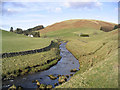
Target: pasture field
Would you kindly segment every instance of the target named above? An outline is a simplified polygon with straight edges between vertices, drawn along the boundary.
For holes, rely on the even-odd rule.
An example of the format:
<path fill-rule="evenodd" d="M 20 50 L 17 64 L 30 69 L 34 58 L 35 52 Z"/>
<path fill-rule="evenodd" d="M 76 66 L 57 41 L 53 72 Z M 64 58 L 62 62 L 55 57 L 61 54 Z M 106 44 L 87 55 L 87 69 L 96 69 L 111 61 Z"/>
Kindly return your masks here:
<path fill-rule="evenodd" d="M 3 53 L 8 52 L 14 52 L 25 51 L 30 50 L 43 48 L 49 45 L 50 44 L 52 39 L 44 38 L 36 38 L 28 37 L 24 35 L 17 34 L 10 32 L 6 31 L 2 31 L 2 51 Z"/>

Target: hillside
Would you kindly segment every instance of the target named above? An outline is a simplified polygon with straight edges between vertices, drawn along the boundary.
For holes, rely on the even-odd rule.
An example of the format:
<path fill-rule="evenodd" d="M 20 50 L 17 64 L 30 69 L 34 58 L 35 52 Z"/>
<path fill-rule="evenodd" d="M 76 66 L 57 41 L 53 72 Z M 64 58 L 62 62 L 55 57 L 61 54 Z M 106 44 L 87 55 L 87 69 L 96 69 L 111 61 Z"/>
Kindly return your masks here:
<path fill-rule="evenodd" d="M 14 52 L 23 51 L 35 49 L 39 49 L 45 47 L 49 45 L 51 41 L 51 39 L 37 38 L 33 38 L 26 36 L 18 34 L 15 34 L 15 33 L 2 30 L 2 50 L 3 54 L 5 52 Z"/>
<path fill-rule="evenodd" d="M 51 38 L 55 38 L 68 41 L 67 45 L 66 46 L 69 51 L 79 60 L 80 66 L 80 70 L 67 82 L 57 87 L 58 88 L 87 88 L 85 87 L 92 88 L 117 88 L 118 86 L 118 31 L 117 29 L 112 31 L 111 31 L 116 24 L 102 21 L 94 20 L 68 20 L 58 23 L 56 23 L 45 28 L 43 29 L 45 30 L 40 31 L 42 34 L 42 36 L 50 37 Z M 101 30 L 100 29 L 101 25 L 103 28 L 103 26 L 107 27 L 107 30 L 111 32 L 105 32 Z M 89 35 L 89 37 L 81 37 L 80 34 L 82 34 L 80 33 Z"/>
<path fill-rule="evenodd" d="M 46 27 L 42 30 L 39 32 L 44 33 L 54 31 L 61 30 L 61 29 L 76 28 L 86 28 L 86 27 L 95 29 L 99 29 L 99 31 L 101 26 L 106 26 L 112 28 L 113 28 L 115 24 L 113 23 L 106 22 L 104 21 L 94 20 L 80 19 L 74 19 L 72 20 L 68 20 L 56 23 L 52 25 L 50 25 Z"/>

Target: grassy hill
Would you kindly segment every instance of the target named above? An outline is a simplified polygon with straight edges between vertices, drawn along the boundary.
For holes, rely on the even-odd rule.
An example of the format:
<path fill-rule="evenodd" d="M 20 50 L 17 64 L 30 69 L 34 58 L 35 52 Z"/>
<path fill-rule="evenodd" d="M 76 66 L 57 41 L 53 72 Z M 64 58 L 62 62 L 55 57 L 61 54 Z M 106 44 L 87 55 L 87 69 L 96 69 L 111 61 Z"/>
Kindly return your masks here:
<path fill-rule="evenodd" d="M 100 29 L 101 26 L 107 26 L 111 28 L 113 28 L 115 24 L 113 23 L 107 22 L 96 20 L 81 19 L 71 19 L 73 20 L 68 20 L 56 23 L 52 25 L 48 26 L 41 31 L 41 33 L 44 33 L 53 31 L 57 31 L 62 29 L 75 28 L 87 28 L 85 27 L 95 29 Z"/>
<path fill-rule="evenodd" d="M 49 45 L 50 44 L 52 39 L 44 38 L 33 38 L 18 34 L 17 34 L 10 32 L 2 30 L 2 50 L 3 54 L 5 52 L 13 52 L 24 51 L 28 50 L 37 49 L 43 48 Z"/>
<path fill-rule="evenodd" d="M 112 31 L 111 31 L 115 24 L 107 22 L 95 20 L 69 20 L 57 23 L 56 23 L 45 28 L 43 29 L 45 30 L 39 32 L 44 36 L 52 38 L 58 38 L 64 40 L 69 41 L 66 46 L 69 51 L 79 60 L 80 66 L 80 70 L 67 82 L 57 87 L 58 88 L 80 88 L 84 87 L 95 88 L 114 88 L 118 87 L 118 31 L 117 29 Z M 107 26 L 109 32 L 105 32 L 101 30 L 100 29 L 101 26 Z M 88 37 L 82 37 L 80 36 L 81 32 L 83 34 L 87 34 L 90 36 Z"/>

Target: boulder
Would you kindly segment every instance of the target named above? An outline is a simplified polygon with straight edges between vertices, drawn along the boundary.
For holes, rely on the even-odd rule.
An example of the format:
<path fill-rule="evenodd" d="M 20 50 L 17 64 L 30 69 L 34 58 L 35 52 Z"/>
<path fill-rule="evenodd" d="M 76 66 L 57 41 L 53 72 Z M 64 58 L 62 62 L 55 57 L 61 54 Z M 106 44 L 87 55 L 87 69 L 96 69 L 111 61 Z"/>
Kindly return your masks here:
<path fill-rule="evenodd" d="M 58 84 L 59 83 L 55 83 L 54 86 L 57 86 Z"/>
<path fill-rule="evenodd" d="M 44 89 L 46 88 L 46 85 L 45 84 L 41 84 L 39 88 Z"/>
<path fill-rule="evenodd" d="M 50 89 L 54 87 L 51 85 L 48 85 L 45 87 Z"/>
<path fill-rule="evenodd" d="M 23 90 L 23 87 L 19 86 L 18 85 L 17 90 Z"/>
<path fill-rule="evenodd" d="M 51 78 L 50 79 L 54 80 L 58 78 L 56 77 L 55 77 L 52 75 L 47 75 Z"/>
<path fill-rule="evenodd" d="M 57 75 L 58 79 L 61 75 Z"/>
<path fill-rule="evenodd" d="M 64 75 L 60 77 L 59 76 L 58 82 L 61 84 L 67 81 L 67 79 Z"/>
<path fill-rule="evenodd" d="M 37 79 L 36 82 L 36 84 L 39 88 L 41 84 L 40 83 Z"/>
<path fill-rule="evenodd" d="M 12 86 L 7 89 L 9 90 L 16 90 L 17 89 L 15 85 L 13 84 Z"/>
<path fill-rule="evenodd" d="M 69 75 L 66 75 L 67 78 L 69 78 Z"/>
<path fill-rule="evenodd" d="M 75 68 L 76 69 L 71 69 L 70 72 L 75 72 L 79 71 Z"/>

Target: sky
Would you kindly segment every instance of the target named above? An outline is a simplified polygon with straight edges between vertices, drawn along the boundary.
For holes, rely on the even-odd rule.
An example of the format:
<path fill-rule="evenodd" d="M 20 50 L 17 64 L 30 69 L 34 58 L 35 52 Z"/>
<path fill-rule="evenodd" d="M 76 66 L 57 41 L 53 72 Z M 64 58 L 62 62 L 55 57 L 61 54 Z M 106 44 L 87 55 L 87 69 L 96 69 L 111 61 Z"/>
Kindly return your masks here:
<path fill-rule="evenodd" d="M 10 31 L 10 27 L 13 27 L 15 31 L 16 28 L 21 28 L 24 30 L 34 27 L 38 25 L 42 25 L 45 27 L 52 24 L 66 20 L 73 19 L 90 19 L 101 20 L 109 22 L 118 23 L 118 4 L 117 0 L 113 2 L 103 2 L 96 0 L 83 0 L 79 1 L 74 0 L 74 1 L 55 2 L 51 2 L 45 1 L 47 2 L 41 1 L 42 2 L 36 1 L 29 2 L 29 1 L 24 2 L 20 2 L 16 1 L 14 2 L 2 1 L 1 6 L 2 4 L 1 13 L 2 11 L 0 18 L 1 18 L 0 27 L 2 29 Z"/>

